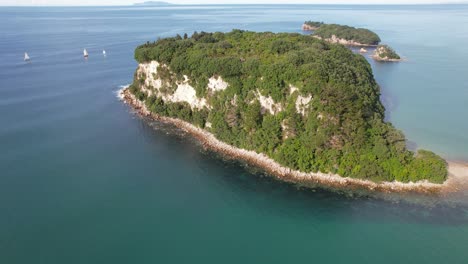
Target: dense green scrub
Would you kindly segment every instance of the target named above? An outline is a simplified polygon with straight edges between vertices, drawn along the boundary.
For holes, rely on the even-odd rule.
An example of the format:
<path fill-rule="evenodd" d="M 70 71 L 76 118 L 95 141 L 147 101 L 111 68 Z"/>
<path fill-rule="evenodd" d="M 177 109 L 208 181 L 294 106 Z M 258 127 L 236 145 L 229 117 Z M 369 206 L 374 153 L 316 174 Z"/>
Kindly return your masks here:
<path fill-rule="evenodd" d="M 323 22 L 309 21 L 305 21 L 304 24 L 309 26 L 313 28 L 317 28 L 325 24 Z"/>
<path fill-rule="evenodd" d="M 332 24 L 325 24 L 321 22 L 306 21 L 305 24 L 318 28 L 312 34 L 325 39 L 331 38 L 334 34 L 338 38 L 345 39 L 345 40 L 357 42 L 361 44 L 368 45 L 376 45 L 380 43 L 380 37 L 375 33 L 367 29 L 361 28 L 357 28 L 344 25 Z"/>
<path fill-rule="evenodd" d="M 446 162 L 432 152 L 420 151 L 416 154 L 407 150 L 405 136 L 389 123 L 384 122 L 384 108 L 379 99 L 380 92 L 370 66 L 363 56 L 355 54 L 342 45 L 329 43 L 306 35 L 283 33 L 276 34 L 268 32 L 262 33 L 235 30 L 228 33 L 194 33 L 190 38 L 186 36 L 161 39 L 153 43 L 147 43 L 138 47 L 135 52 L 135 57 L 139 64 L 155 60 L 169 67 L 158 67 L 158 77 L 171 84 L 183 80 L 183 75 L 188 76 L 199 97 L 204 97 L 212 108 L 193 109 L 186 103 L 165 102 L 154 94 L 150 97 L 141 89 L 147 76 L 136 74 L 130 90 L 147 104 L 150 110 L 161 115 L 179 118 L 211 131 L 218 139 L 238 147 L 264 153 L 285 166 L 306 172 L 332 172 L 347 177 L 384 181 L 398 180 L 404 182 L 426 179 L 432 182 L 442 183 L 447 177 Z M 274 115 L 263 109 L 257 98 L 258 91 L 265 96 L 271 96 L 276 102 L 282 104 L 282 110 Z M 208 79 L 213 76 L 220 76 L 230 84 L 226 90 L 213 92 L 207 90 Z M 312 95 L 312 99 L 303 115 L 296 110 L 296 99 L 300 96 Z M 170 94 L 175 88 L 168 87 L 159 89 Z M 299 89 L 291 93 L 290 85 Z"/>

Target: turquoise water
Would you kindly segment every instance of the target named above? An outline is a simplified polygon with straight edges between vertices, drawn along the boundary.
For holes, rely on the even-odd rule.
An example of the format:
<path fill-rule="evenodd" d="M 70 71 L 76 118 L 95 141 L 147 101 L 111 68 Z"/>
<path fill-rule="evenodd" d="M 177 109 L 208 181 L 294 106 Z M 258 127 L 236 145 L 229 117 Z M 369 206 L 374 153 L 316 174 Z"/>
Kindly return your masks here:
<path fill-rule="evenodd" d="M 466 64 L 468 60 L 468 6 L 285 6 L 181 6 L 162 8 L 99 7 L 95 8 L 0 8 L 0 175 L 0 263 L 290 263 L 300 262 L 335 263 L 466 263 L 468 258 L 468 192 L 461 192 L 451 197 L 372 195 L 359 196 L 316 188 L 312 190 L 277 181 L 240 163 L 225 160 L 204 150 L 182 132 L 161 124 L 140 120 L 114 95 L 120 86 L 131 82 L 136 65 L 132 57 L 135 46 L 148 40 L 195 31 L 228 31 L 234 28 L 262 31 L 300 32 L 301 22 L 310 19 L 371 28 L 408 60 L 403 63 L 372 63 L 375 76 L 382 88 L 389 120 L 402 130 L 415 145 L 431 149 L 450 159 L 468 160 L 468 80 Z M 21 58 L 26 50 L 31 57 L 32 63 L 24 63 Z M 84 47 L 91 53 L 88 61 L 81 58 Z M 108 57 L 102 58 L 101 49 L 107 50 Z"/>

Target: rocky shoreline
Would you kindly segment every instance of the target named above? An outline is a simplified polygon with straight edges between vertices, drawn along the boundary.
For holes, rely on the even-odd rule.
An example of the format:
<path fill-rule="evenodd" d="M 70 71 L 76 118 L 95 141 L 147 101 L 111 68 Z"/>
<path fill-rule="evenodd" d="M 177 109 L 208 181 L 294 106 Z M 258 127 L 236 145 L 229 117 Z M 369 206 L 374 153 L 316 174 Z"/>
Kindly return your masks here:
<path fill-rule="evenodd" d="M 263 154 L 247 150 L 234 147 L 219 140 L 212 134 L 187 122 L 178 119 L 160 116 L 152 113 L 147 109 L 144 103 L 138 100 L 130 93 L 129 89 L 125 88 L 119 91 L 119 97 L 128 104 L 140 115 L 156 120 L 172 124 L 189 133 L 203 144 L 204 147 L 222 154 L 233 159 L 243 160 L 249 164 L 256 166 L 275 176 L 279 179 L 290 182 L 309 184 L 316 184 L 321 186 L 347 190 L 352 189 L 356 189 L 385 192 L 441 193 L 458 191 L 457 183 L 461 178 L 468 179 L 468 167 L 459 163 L 449 163 L 449 179 L 442 184 L 436 184 L 424 181 L 406 183 L 398 182 L 384 182 L 378 183 L 367 180 L 349 178 L 345 178 L 335 174 L 325 173 L 306 173 L 290 169 L 279 164 L 272 159 Z M 452 175 L 454 173 L 460 175 Z"/>
<path fill-rule="evenodd" d="M 374 51 L 372 58 L 377 61 L 388 62 L 399 62 L 403 60 L 392 48 L 387 45 L 379 45 Z"/>
<path fill-rule="evenodd" d="M 374 60 L 382 62 L 400 62 L 404 60 L 402 58 L 398 59 L 392 59 L 385 57 L 383 58 L 375 54 L 373 54 L 372 57 Z"/>

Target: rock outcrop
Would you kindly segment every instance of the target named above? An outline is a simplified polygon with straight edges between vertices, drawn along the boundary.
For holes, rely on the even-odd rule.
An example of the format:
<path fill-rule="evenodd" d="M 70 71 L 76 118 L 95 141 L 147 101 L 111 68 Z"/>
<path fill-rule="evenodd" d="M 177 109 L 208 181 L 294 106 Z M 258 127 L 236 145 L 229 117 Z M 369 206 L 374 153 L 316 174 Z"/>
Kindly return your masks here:
<path fill-rule="evenodd" d="M 381 61 L 397 62 L 402 60 L 400 56 L 390 47 L 387 45 L 379 45 L 375 50 L 372 56 L 374 60 Z"/>

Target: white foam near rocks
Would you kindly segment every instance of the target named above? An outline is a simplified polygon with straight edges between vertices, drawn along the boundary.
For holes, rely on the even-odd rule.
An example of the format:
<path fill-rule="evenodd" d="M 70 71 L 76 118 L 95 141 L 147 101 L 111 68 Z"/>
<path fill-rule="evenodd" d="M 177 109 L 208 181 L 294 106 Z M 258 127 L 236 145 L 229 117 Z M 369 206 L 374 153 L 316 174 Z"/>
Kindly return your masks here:
<path fill-rule="evenodd" d="M 125 97 L 124 91 L 131 85 L 129 84 L 125 85 L 119 86 L 119 90 L 115 91 L 116 96 L 120 101 L 124 101 Z"/>

